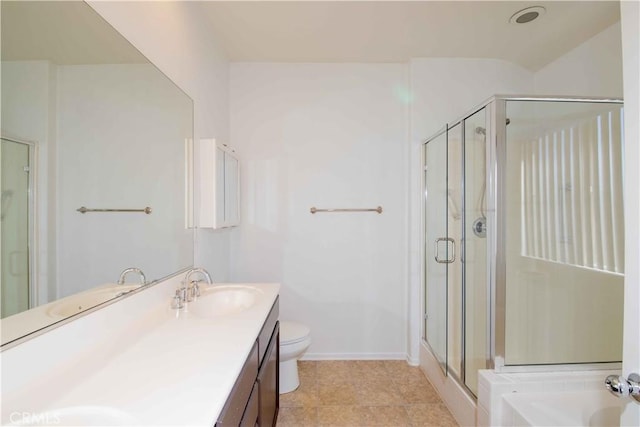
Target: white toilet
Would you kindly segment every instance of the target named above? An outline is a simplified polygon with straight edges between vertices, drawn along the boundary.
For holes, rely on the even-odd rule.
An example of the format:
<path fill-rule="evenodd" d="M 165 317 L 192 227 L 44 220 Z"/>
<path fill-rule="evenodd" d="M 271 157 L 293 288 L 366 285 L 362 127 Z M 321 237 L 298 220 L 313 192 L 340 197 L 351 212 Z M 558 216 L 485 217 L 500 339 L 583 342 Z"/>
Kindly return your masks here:
<path fill-rule="evenodd" d="M 279 383 L 280 394 L 288 393 L 295 390 L 299 385 L 299 380 L 297 363 L 297 359 L 304 353 L 311 343 L 310 336 L 310 330 L 306 325 L 294 322 L 284 321 L 280 321 L 280 352 L 279 375 Z"/>

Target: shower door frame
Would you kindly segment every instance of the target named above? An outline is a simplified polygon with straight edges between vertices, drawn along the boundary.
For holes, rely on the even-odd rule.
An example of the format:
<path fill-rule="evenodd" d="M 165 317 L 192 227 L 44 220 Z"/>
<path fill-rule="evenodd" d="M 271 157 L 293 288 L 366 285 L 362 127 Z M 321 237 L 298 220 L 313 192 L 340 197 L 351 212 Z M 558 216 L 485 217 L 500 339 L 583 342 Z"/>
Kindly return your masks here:
<path fill-rule="evenodd" d="M 39 289 L 37 277 L 37 264 L 38 260 L 37 255 L 38 250 L 37 237 L 37 217 L 36 213 L 37 205 L 37 182 L 38 146 L 36 142 L 21 139 L 4 135 L 0 135 L 0 139 L 17 144 L 26 145 L 28 148 L 29 164 L 28 177 L 28 235 L 27 239 L 28 251 L 28 269 L 29 305 L 28 309 L 36 307 L 39 303 Z"/>

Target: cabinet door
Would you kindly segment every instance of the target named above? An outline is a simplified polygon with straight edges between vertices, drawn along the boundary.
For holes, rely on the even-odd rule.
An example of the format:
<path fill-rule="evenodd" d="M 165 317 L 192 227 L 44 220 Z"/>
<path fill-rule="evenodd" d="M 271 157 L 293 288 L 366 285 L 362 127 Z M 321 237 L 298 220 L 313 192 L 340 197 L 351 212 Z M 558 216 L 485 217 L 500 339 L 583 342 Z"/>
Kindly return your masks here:
<path fill-rule="evenodd" d="M 252 393 L 258 373 L 258 351 L 256 342 L 253 348 L 222 410 L 215 427 L 236 427 L 240 425 Z"/>
<path fill-rule="evenodd" d="M 259 408 L 259 396 L 258 383 L 256 382 L 246 407 L 244 414 L 240 423 L 240 427 L 255 427 L 258 422 Z"/>
<path fill-rule="evenodd" d="M 225 160 L 226 154 L 221 147 L 216 147 L 215 164 L 215 220 L 216 228 L 219 228 L 225 224 L 225 180 L 226 176 L 225 169 Z"/>
<path fill-rule="evenodd" d="M 224 152 L 224 224 L 228 227 L 234 226 L 239 224 L 239 164 L 238 159 L 228 152 Z"/>
<path fill-rule="evenodd" d="M 262 367 L 269 346 L 279 317 L 279 296 L 274 303 L 259 335 L 258 340 L 259 366 Z"/>
<path fill-rule="evenodd" d="M 239 161 L 235 156 L 233 150 L 224 144 L 220 144 L 211 138 L 205 138 L 200 140 L 199 150 L 198 154 L 199 158 L 199 194 L 200 199 L 198 221 L 198 227 L 203 228 L 212 228 L 216 229 L 235 226 L 239 224 Z"/>
<path fill-rule="evenodd" d="M 259 404 L 260 408 L 258 420 L 258 426 L 265 427 L 275 426 L 279 407 L 279 322 L 277 322 L 263 362 L 262 366 L 258 375 L 259 397 Z"/>

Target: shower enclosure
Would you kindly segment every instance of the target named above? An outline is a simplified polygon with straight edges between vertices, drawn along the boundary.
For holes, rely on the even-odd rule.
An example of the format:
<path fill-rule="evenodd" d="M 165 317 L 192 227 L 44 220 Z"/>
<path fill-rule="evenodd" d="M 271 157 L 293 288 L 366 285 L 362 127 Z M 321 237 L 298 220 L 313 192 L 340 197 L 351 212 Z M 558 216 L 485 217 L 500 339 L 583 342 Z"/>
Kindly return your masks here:
<path fill-rule="evenodd" d="M 423 339 L 447 375 L 451 376 L 475 396 L 477 392 L 477 370 L 489 368 L 505 371 L 566 369 L 567 365 L 578 364 L 581 369 L 619 362 L 622 356 L 622 324 L 624 239 L 622 189 L 623 126 L 621 100 L 607 99 L 554 98 L 495 96 L 427 140 L 424 145 L 424 313 Z"/>

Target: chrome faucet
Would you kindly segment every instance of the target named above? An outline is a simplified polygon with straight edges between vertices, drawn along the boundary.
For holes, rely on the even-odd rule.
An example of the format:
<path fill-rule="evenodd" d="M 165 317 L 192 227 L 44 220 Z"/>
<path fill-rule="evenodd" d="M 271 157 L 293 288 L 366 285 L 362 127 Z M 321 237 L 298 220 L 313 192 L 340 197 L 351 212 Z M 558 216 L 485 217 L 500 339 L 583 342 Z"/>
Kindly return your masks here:
<path fill-rule="evenodd" d="M 213 284 L 210 274 L 203 268 L 192 268 L 186 273 L 185 277 L 185 281 L 188 285 L 187 292 L 187 301 L 191 301 L 196 298 L 200 296 L 199 281 L 195 280 L 190 280 L 191 276 L 195 274 L 201 274 L 209 285 Z"/>
<path fill-rule="evenodd" d="M 122 286 L 125 282 L 125 277 L 130 273 L 136 273 L 138 274 L 140 278 L 140 282 L 143 286 L 147 284 L 146 280 L 146 276 L 144 274 L 141 269 L 133 267 L 123 270 L 122 273 L 121 273 L 117 283 Z"/>
<path fill-rule="evenodd" d="M 203 275 L 204 276 L 206 281 L 209 285 L 213 284 L 210 274 L 203 268 L 192 268 L 186 273 L 185 278 L 185 282 L 188 282 L 191 276 L 191 275 L 199 273 Z"/>
<path fill-rule="evenodd" d="M 176 291 L 172 304 L 172 308 L 177 309 L 183 308 L 185 303 L 190 302 L 200 296 L 199 280 L 191 280 L 191 276 L 195 274 L 201 274 L 209 285 L 213 284 L 210 274 L 204 268 L 191 268 L 186 274 L 184 280 Z"/>

